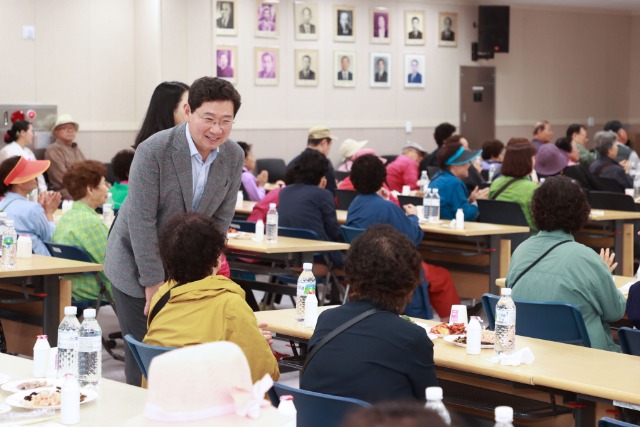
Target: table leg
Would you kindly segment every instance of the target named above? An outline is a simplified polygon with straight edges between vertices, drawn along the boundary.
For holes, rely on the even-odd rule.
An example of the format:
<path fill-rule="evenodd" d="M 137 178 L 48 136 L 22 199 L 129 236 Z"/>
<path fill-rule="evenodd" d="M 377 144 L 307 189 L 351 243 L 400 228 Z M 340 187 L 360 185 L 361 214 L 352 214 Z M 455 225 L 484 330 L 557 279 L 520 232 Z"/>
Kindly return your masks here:
<path fill-rule="evenodd" d="M 574 423 L 575 427 L 593 427 L 597 425 L 595 413 L 595 408 L 596 404 L 592 401 L 578 398 L 578 402 L 580 405 L 580 407 L 574 410 Z"/>
<path fill-rule="evenodd" d="M 496 279 L 502 277 L 506 277 L 509 268 L 511 249 L 511 241 L 507 239 L 503 239 L 498 235 L 492 235 L 489 240 L 489 244 L 491 249 L 490 254 L 489 285 L 489 292 L 495 295 L 500 295 L 500 290 L 496 284 Z"/>
<path fill-rule="evenodd" d="M 57 345 L 58 326 L 60 321 L 60 281 L 58 275 L 48 275 L 43 277 L 44 285 L 44 292 L 46 295 L 43 301 L 43 333 L 48 335 L 49 343 L 53 346 Z"/>
<path fill-rule="evenodd" d="M 615 221 L 615 241 L 614 248 L 618 265 L 614 272 L 614 274 L 630 277 L 630 276 L 634 276 L 633 266 L 634 226 L 633 222 L 625 223 L 624 220 Z"/>

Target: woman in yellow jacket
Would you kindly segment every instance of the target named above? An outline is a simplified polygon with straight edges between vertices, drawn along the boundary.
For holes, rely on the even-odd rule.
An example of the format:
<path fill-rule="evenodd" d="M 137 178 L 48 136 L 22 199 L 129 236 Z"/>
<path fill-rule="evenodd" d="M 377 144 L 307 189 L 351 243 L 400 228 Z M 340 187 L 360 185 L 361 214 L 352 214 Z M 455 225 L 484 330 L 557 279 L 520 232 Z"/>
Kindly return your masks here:
<path fill-rule="evenodd" d="M 241 287 L 226 277 L 216 275 L 225 243 L 225 236 L 218 230 L 212 218 L 197 213 L 186 213 L 175 216 L 161 232 L 159 238 L 160 254 L 169 279 L 153 297 L 149 310 L 148 331 L 143 342 L 153 345 L 169 347 L 181 347 L 222 340 L 234 342 L 243 350 L 249 363 L 254 383 L 268 373 L 276 381 L 279 377 L 278 365 L 267 340 L 258 326 L 255 316 L 245 300 L 245 293 Z"/>

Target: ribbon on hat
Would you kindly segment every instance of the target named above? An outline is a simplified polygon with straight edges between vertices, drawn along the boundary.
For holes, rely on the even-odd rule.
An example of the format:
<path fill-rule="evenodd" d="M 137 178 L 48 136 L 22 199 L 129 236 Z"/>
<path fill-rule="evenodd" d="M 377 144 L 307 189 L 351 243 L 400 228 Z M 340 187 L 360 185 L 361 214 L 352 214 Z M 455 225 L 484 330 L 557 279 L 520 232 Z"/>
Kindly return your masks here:
<path fill-rule="evenodd" d="M 259 417 L 260 413 L 260 408 L 263 406 L 268 406 L 270 403 L 264 399 L 264 396 L 273 385 L 273 381 L 269 374 L 265 374 L 263 378 L 257 381 L 254 384 L 251 390 L 241 389 L 235 386 L 231 393 L 231 394 L 236 406 L 236 414 L 240 416 L 255 419 Z"/>
<path fill-rule="evenodd" d="M 234 405 L 231 404 L 198 410 L 188 411 L 169 411 L 158 405 L 147 402 L 145 405 L 144 416 L 147 419 L 155 421 L 172 422 L 185 422 L 198 421 L 230 414 L 234 413 Z"/>
<path fill-rule="evenodd" d="M 445 161 L 445 165 L 452 165 L 453 163 L 457 159 L 462 155 L 465 150 L 466 149 L 462 146 L 460 146 L 458 150 L 448 159 Z"/>

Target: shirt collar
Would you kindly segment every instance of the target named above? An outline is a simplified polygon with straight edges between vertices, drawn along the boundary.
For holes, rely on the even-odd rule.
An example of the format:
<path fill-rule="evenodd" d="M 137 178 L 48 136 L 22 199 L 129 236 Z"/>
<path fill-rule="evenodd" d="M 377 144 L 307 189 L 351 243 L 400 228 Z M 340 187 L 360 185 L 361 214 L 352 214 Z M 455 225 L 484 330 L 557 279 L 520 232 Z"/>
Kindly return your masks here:
<path fill-rule="evenodd" d="M 81 201 L 74 201 L 72 205 L 72 210 L 83 210 L 91 212 L 97 215 L 98 215 L 97 212 L 88 205 L 85 203 Z"/>
<path fill-rule="evenodd" d="M 536 237 L 549 237 L 557 239 L 570 240 L 575 241 L 574 236 L 562 230 L 546 231 L 542 230 L 540 231 L 539 231 Z"/>
<path fill-rule="evenodd" d="M 23 196 L 17 193 L 9 191 L 9 192 L 6 193 L 5 198 L 6 199 L 22 199 L 27 200 L 26 197 Z"/>
<path fill-rule="evenodd" d="M 185 130 L 191 157 L 195 156 L 198 160 L 202 162 L 202 157 L 197 149 L 189 131 L 189 125 L 190 124 L 186 123 Z M 207 156 L 207 163 L 211 162 L 212 160 L 216 158 L 219 151 L 219 147 Z"/>

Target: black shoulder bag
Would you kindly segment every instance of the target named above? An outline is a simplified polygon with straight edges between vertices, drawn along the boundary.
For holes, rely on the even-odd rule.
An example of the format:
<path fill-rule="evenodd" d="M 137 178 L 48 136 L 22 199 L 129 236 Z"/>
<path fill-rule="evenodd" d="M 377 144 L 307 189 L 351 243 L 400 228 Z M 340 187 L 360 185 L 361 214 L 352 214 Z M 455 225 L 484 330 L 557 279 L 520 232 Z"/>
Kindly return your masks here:
<path fill-rule="evenodd" d="M 503 186 L 489 199 L 494 200 L 511 185 L 515 182 L 521 178 L 515 178 L 515 177 L 510 180 Z"/>
<path fill-rule="evenodd" d="M 552 251 L 557 247 L 561 245 L 572 241 L 570 240 L 564 240 L 554 245 L 545 252 L 531 264 L 523 271 L 518 275 L 514 282 L 510 285 L 505 283 L 506 287 L 514 288 L 517 283 L 521 278 L 523 276 L 532 268 L 536 265 Z"/>

